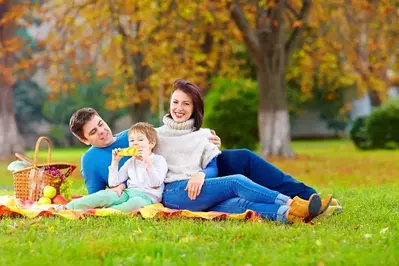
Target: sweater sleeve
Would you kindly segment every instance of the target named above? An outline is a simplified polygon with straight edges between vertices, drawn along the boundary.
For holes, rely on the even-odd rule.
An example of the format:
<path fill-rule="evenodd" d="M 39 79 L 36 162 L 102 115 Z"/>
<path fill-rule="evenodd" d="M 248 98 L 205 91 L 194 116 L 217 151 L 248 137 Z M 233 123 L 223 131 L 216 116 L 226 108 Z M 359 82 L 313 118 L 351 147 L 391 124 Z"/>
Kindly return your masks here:
<path fill-rule="evenodd" d="M 165 180 L 168 169 L 166 161 L 164 157 L 157 155 L 152 162 L 152 166 L 151 168 L 147 168 L 148 178 L 149 178 L 148 183 L 150 187 L 157 187 L 161 186 L 164 181 Z"/>
<path fill-rule="evenodd" d="M 88 194 L 92 194 L 105 189 L 107 185 L 96 170 L 95 166 L 91 161 L 89 157 L 84 155 L 81 160 L 81 173 L 84 179 Z"/>
<path fill-rule="evenodd" d="M 130 158 L 129 160 L 125 162 L 123 166 L 121 167 L 119 171 L 118 170 L 118 166 L 113 166 L 112 164 L 108 167 L 109 171 L 108 182 L 110 187 L 113 187 L 118 185 L 122 183 L 124 183 L 127 188 L 126 180 L 127 182 L 128 178 L 128 169 L 130 162 Z"/>
<path fill-rule="evenodd" d="M 217 157 L 215 157 L 209 162 L 205 169 L 204 169 L 201 171 L 205 174 L 205 178 L 213 178 L 217 177 L 218 173 L 217 162 Z"/>

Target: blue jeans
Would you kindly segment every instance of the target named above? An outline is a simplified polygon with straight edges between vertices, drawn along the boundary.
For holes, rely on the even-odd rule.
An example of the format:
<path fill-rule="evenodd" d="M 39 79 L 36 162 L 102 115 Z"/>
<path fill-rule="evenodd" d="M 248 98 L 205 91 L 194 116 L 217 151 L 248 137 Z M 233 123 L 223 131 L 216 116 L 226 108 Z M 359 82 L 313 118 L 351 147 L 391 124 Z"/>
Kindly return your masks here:
<path fill-rule="evenodd" d="M 312 194 L 317 193 L 314 189 L 295 179 L 291 176 L 283 172 L 276 167 L 269 163 L 261 157 L 247 149 L 232 149 L 228 150 L 224 150 L 217 158 L 217 164 L 220 177 L 238 174 L 244 175 L 254 182 L 262 186 L 279 192 L 292 198 L 298 196 L 304 199 L 308 199 Z"/>
<path fill-rule="evenodd" d="M 230 213 L 241 213 L 248 209 L 254 211 L 264 218 L 286 222 L 285 214 L 289 207 L 286 204 L 290 198 L 278 192 L 270 190 L 253 182 L 242 175 L 233 175 L 220 178 L 215 178 L 205 179 L 200 193 L 195 200 L 189 199 L 188 194 L 185 190 L 188 180 L 174 182 L 166 184 L 163 196 L 163 202 L 166 207 L 176 209 L 185 209 L 193 211 L 204 211 L 208 210 L 225 212 Z"/>

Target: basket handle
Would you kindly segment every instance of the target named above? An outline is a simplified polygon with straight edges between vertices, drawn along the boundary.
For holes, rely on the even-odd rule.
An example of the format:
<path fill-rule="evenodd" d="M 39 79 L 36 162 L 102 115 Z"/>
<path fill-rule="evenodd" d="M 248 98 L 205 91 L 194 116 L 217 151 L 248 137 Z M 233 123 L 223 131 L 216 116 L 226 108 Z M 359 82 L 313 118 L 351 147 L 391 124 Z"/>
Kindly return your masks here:
<path fill-rule="evenodd" d="M 36 144 L 34 156 L 33 165 L 36 166 L 37 164 L 38 158 L 37 160 L 38 154 L 38 153 L 40 146 L 41 143 L 44 139 L 47 142 L 48 146 L 48 150 L 47 163 L 50 164 L 51 162 L 51 143 L 49 139 L 46 137 L 42 136 L 37 140 Z"/>
<path fill-rule="evenodd" d="M 15 153 L 16 158 L 17 158 L 22 161 L 24 161 L 24 162 L 29 164 L 32 165 L 32 160 L 25 156 L 25 155 L 17 153 Z"/>

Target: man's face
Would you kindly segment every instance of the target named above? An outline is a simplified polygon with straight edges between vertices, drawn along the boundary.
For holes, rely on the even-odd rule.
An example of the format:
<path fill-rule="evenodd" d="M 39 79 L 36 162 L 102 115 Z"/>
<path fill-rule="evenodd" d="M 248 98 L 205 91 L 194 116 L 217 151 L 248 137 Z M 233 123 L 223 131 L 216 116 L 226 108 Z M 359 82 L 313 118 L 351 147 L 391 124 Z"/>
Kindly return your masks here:
<path fill-rule="evenodd" d="M 114 142 L 114 138 L 112 134 L 112 132 L 108 125 L 103 121 L 101 117 L 100 117 L 96 115 L 94 117 L 83 126 L 83 134 L 85 138 L 80 140 L 87 145 L 91 145 L 100 148 L 106 147 L 110 145 Z"/>

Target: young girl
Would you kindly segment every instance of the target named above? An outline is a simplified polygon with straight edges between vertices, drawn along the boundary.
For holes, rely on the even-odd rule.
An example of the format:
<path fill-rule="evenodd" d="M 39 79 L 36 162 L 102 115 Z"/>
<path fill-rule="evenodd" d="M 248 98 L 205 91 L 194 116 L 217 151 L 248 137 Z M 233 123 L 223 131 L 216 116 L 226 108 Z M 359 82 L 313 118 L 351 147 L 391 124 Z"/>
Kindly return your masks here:
<path fill-rule="evenodd" d="M 208 129 L 201 129 L 204 112 L 204 104 L 197 85 L 178 79 L 174 84 L 170 105 L 170 113 L 163 118 L 164 126 L 158 129 L 158 144 L 156 148 L 157 153 L 165 157 L 168 165 L 168 170 L 163 198 L 163 202 L 166 207 L 177 209 L 186 209 L 194 211 L 218 211 L 230 213 L 241 213 L 248 209 L 257 212 L 261 217 L 276 221 L 289 222 L 298 222 L 309 221 L 320 213 L 321 199 L 317 194 L 312 194 L 308 202 L 297 197 L 292 199 L 287 196 L 259 185 L 242 175 L 234 175 L 216 178 L 218 173 L 216 158 L 220 153 L 219 149 L 208 140 L 211 133 Z"/>
<path fill-rule="evenodd" d="M 74 210 L 104 207 L 111 208 L 125 212 L 129 212 L 138 208 L 152 204 L 161 202 L 164 185 L 164 181 L 167 171 L 167 165 L 165 160 L 162 156 L 151 153 L 156 144 L 157 134 L 152 125 L 145 123 L 137 123 L 130 128 L 128 133 L 129 139 L 129 146 L 138 148 L 138 155 L 127 160 L 118 172 L 118 166 L 122 156 L 118 155 L 119 149 L 114 149 L 112 153 L 112 162 L 109 168 L 109 178 L 108 182 L 111 189 L 107 190 L 102 190 L 93 194 L 72 201 L 66 205 L 66 208 Z"/>

